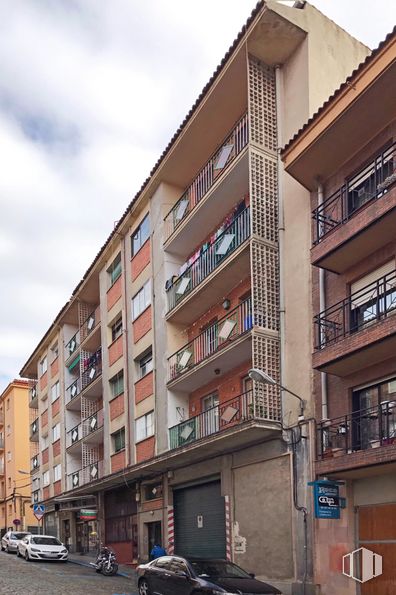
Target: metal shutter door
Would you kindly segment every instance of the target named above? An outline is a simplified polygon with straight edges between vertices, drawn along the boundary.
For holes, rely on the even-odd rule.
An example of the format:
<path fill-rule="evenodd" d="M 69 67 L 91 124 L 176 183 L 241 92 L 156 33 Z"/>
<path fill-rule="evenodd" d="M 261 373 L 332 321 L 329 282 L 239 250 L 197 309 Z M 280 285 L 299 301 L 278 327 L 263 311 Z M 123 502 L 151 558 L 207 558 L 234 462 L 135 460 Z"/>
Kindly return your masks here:
<path fill-rule="evenodd" d="M 225 519 L 225 510 L 224 499 L 221 495 L 220 482 L 212 482 L 206 484 L 175 490 L 174 495 L 175 541 L 175 553 L 185 557 L 225 558 L 226 552 Z M 198 516 L 202 516 L 203 524 L 202 528 L 198 527 Z"/>

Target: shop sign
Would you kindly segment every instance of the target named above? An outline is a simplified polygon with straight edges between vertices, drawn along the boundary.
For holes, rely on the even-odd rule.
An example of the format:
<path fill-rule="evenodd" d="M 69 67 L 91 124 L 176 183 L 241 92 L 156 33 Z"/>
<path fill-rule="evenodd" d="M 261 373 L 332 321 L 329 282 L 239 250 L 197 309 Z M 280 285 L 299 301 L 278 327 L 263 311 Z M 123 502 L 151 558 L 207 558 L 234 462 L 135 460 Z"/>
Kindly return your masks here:
<path fill-rule="evenodd" d="M 340 519 L 340 514 L 341 500 L 339 494 L 339 486 L 338 482 L 333 482 L 325 480 L 319 480 L 308 483 L 314 487 L 314 501 L 315 517 L 322 519 Z"/>
<path fill-rule="evenodd" d="M 97 519 L 97 511 L 95 510 L 81 509 L 80 511 L 80 515 L 79 515 L 81 520 L 90 520 L 92 521 Z"/>

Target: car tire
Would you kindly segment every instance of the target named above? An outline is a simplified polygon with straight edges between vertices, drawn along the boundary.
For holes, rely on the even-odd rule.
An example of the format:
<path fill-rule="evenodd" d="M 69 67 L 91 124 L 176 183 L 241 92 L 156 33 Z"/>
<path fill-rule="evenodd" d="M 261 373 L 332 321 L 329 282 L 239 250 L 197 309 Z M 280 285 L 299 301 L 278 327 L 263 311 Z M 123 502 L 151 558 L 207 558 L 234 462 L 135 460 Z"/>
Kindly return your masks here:
<path fill-rule="evenodd" d="M 26 561 L 29 562 L 30 562 L 30 558 L 27 550 L 25 550 L 25 556 L 24 556 Z"/>
<path fill-rule="evenodd" d="M 20 552 L 18 547 L 16 551 L 16 556 L 18 557 L 22 556 L 20 554 Z"/>
<path fill-rule="evenodd" d="M 141 579 L 138 584 L 139 595 L 151 595 L 151 591 L 150 590 L 146 579 Z"/>
<path fill-rule="evenodd" d="M 10 554 L 9 546 L 7 545 L 6 544 L 5 551 L 7 554 Z"/>

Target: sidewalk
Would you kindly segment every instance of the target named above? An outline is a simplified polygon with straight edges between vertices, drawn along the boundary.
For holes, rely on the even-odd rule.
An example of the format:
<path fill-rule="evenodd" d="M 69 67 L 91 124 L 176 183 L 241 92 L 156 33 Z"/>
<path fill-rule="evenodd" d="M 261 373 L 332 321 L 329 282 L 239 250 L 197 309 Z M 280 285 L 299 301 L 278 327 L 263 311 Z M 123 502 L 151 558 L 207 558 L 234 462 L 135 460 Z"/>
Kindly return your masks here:
<path fill-rule="evenodd" d="M 94 567 L 90 566 L 90 562 L 95 562 L 97 556 L 89 554 L 82 555 L 77 553 L 69 553 L 68 561 L 71 563 L 90 568 L 94 571 Z M 136 583 L 136 577 L 137 575 L 135 570 L 129 566 L 124 564 L 119 564 L 117 575 L 125 577 L 130 579 Z"/>

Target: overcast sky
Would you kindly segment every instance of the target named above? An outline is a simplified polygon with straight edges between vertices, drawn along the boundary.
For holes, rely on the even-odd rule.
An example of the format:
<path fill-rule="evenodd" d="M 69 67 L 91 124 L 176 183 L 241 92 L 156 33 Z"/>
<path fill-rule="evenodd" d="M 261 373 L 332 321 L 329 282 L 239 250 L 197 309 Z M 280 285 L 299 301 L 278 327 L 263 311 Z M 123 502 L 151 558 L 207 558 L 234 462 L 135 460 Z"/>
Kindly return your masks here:
<path fill-rule="evenodd" d="M 202 0 L 195 2 L 174 0 L 0 0 L 0 271 L 0 390 L 15 376 L 68 298 L 131 199 L 138 189 L 256 4 L 249 0 Z M 314 4 L 324 13 L 370 47 L 376 47 L 392 28 L 395 20 L 395 0 L 317 0 Z"/>

